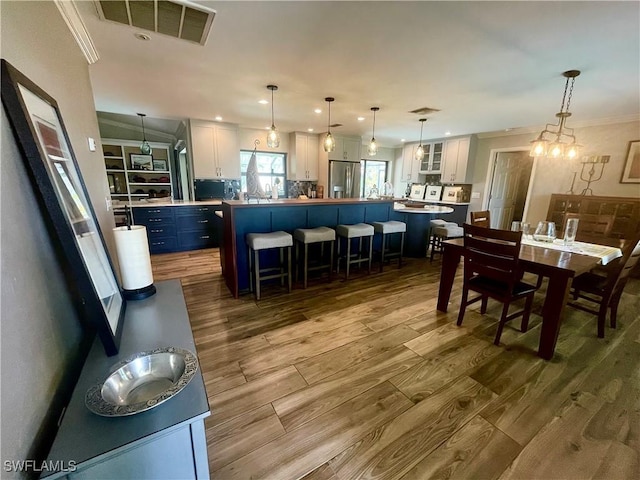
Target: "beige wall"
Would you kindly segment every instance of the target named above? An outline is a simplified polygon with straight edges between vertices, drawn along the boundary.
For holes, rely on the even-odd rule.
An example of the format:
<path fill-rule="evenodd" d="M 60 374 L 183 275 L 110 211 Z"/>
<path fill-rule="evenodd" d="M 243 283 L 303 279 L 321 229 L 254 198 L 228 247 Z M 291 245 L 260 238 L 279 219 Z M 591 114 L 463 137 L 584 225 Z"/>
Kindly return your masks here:
<path fill-rule="evenodd" d="M 76 359 L 84 332 L 80 325 L 63 271 L 65 267 L 49 234 L 38 199 L 32 188 L 25 165 L 3 110 L 2 114 L 1 173 L 1 273 L 0 332 L 2 371 L 1 381 L 2 419 L 2 460 L 25 460 L 40 446 L 40 431 L 47 415 L 58 418 L 60 411 L 48 411 L 71 362 Z M 15 2 L 2 0 L 0 6 L 2 57 L 12 64 L 57 101 L 102 229 L 109 237 L 114 223 L 111 213 L 107 212 L 104 198 L 109 194 L 101 151 L 88 152 L 87 137 L 100 139 L 87 64 L 53 2 Z M 23 475 L 3 471 L 2 478 L 15 478 Z"/>
<path fill-rule="evenodd" d="M 619 183 L 629 142 L 640 138 L 640 121 L 576 128 L 575 134 L 579 142 L 584 145 L 583 154 L 588 156 L 595 155 L 611 155 L 610 163 L 606 165 L 602 179 L 592 184 L 594 195 L 640 197 L 640 185 Z M 545 218 L 551 193 L 565 193 L 570 189 L 573 172 L 579 172 L 573 191 L 580 193 L 587 184 L 579 179 L 581 165 L 579 161 L 570 162 L 545 159 L 537 159 L 534 165 L 531 193 L 525 217 L 526 221 L 533 223 Z M 529 148 L 530 142 L 537 134 L 529 134 L 504 136 L 479 139 L 473 164 L 473 192 L 480 192 L 480 199 L 472 199 L 469 211 L 482 209 L 485 193 L 485 184 L 492 149 Z"/>

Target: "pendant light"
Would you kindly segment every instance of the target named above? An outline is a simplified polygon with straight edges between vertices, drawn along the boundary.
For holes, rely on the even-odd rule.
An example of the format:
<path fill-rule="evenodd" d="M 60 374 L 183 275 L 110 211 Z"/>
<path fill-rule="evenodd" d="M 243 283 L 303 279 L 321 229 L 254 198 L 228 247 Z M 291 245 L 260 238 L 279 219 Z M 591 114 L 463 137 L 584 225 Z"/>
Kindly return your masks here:
<path fill-rule="evenodd" d="M 562 100 L 560 112 L 556 113 L 559 122 L 555 125 L 547 124 L 544 129 L 535 140 L 531 141 L 532 147 L 530 153 L 531 156 L 538 157 L 574 159 L 578 156 L 581 145 L 577 144 L 572 128 L 566 127 L 565 123 L 567 118 L 571 116 L 569 110 L 575 79 L 581 72 L 578 70 L 569 70 L 562 73 L 566 79 L 564 92 Z M 549 141 L 546 137 L 548 135 L 554 137 L 553 141 Z"/>
<path fill-rule="evenodd" d="M 270 148 L 275 148 L 279 147 L 280 143 L 280 137 L 279 133 L 276 128 L 274 122 L 274 106 L 273 99 L 274 97 L 273 92 L 279 89 L 276 85 L 268 85 L 267 87 L 271 92 L 271 114 L 272 124 L 267 137 L 267 146 Z"/>
<path fill-rule="evenodd" d="M 421 124 L 420 141 L 415 153 L 415 159 L 419 161 L 421 161 L 424 157 L 424 148 L 422 144 L 422 140 L 423 128 L 424 122 L 428 119 L 424 118 L 423 118 L 418 120 L 422 123 Z"/>
<path fill-rule="evenodd" d="M 333 97 L 326 97 L 325 100 L 329 104 L 328 111 L 328 129 L 323 143 L 324 151 L 328 153 L 334 151 L 335 147 L 335 140 L 331 134 L 330 129 L 331 122 L 330 111 L 331 102 L 335 100 Z"/>
<path fill-rule="evenodd" d="M 378 148 L 377 143 L 375 139 L 375 122 L 376 112 L 379 111 L 379 107 L 371 107 L 371 111 L 373 111 L 373 121 L 372 138 L 369 144 L 368 149 L 368 155 L 370 156 L 374 156 L 377 154 Z"/>
<path fill-rule="evenodd" d="M 143 140 L 140 146 L 140 152 L 143 154 L 147 155 L 151 154 L 152 149 L 146 139 L 145 133 L 144 122 L 144 117 L 147 115 L 142 113 L 137 113 L 138 117 L 139 115 L 141 119 L 143 138 Z"/>

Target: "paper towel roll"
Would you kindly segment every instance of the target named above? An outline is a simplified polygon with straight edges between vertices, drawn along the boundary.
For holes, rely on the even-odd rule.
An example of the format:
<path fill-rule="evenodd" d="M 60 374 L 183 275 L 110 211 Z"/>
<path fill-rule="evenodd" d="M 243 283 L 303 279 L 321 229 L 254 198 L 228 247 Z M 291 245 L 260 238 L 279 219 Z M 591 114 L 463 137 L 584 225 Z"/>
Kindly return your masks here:
<path fill-rule="evenodd" d="M 153 279 L 151 263 L 146 230 L 146 226 L 132 225 L 130 231 L 126 226 L 114 228 L 114 234 L 118 260 L 120 267 L 123 288 L 126 290 L 137 290 L 148 286 L 153 283 Z"/>

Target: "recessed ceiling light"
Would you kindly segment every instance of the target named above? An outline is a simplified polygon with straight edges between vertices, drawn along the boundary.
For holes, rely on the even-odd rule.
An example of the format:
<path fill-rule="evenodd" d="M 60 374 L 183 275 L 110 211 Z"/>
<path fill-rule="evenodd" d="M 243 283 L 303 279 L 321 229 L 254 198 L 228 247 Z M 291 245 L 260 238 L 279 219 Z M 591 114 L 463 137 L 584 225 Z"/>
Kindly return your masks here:
<path fill-rule="evenodd" d="M 322 113 L 322 110 L 320 108 L 316 108 L 315 110 L 314 108 L 314 113 L 318 114 Z"/>
<path fill-rule="evenodd" d="M 265 105 L 269 103 L 268 100 L 262 99 L 257 102 L 263 105 Z"/>
<path fill-rule="evenodd" d="M 216 116 L 215 119 L 217 121 L 221 121 L 224 119 L 220 116 Z"/>
<path fill-rule="evenodd" d="M 402 142 L 405 142 L 407 140 L 403 138 L 404 139 L 399 140 Z"/>
<path fill-rule="evenodd" d="M 365 119 L 365 117 L 360 116 L 356 118 L 358 119 L 356 120 L 360 121 L 364 121 Z"/>
<path fill-rule="evenodd" d="M 312 132 L 315 130 L 312 128 L 308 128 L 308 130 L 307 128 L 308 132 Z"/>
<path fill-rule="evenodd" d="M 272 127 L 269 126 L 265 127 L 266 130 L 270 130 L 271 128 Z"/>
<path fill-rule="evenodd" d="M 448 131 L 446 132 L 445 133 L 446 137 L 447 136 L 451 135 L 451 133 L 452 132 Z"/>
<path fill-rule="evenodd" d="M 135 33 L 134 35 L 137 39 L 145 41 L 148 41 L 152 38 L 148 35 L 143 33 Z"/>

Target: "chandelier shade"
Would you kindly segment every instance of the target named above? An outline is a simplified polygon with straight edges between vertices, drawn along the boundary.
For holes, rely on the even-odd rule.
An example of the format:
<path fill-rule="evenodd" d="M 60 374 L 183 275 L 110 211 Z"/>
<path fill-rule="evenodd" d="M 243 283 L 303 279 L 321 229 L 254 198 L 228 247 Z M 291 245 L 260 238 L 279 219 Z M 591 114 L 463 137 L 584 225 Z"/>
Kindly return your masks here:
<path fill-rule="evenodd" d="M 279 147 L 280 143 L 280 136 L 278 131 L 275 126 L 274 119 L 274 96 L 273 92 L 279 89 L 276 85 L 268 85 L 267 87 L 271 92 L 271 116 L 272 124 L 269 130 L 267 137 L 267 146 L 270 148 L 275 148 Z"/>
<path fill-rule="evenodd" d="M 379 111 L 379 107 L 371 107 L 371 111 L 373 111 L 373 120 L 372 137 L 370 142 L 368 146 L 368 155 L 370 156 L 374 156 L 377 154 L 378 148 L 377 143 L 375 139 L 375 124 L 376 112 Z"/>
<path fill-rule="evenodd" d="M 141 117 L 141 122 L 143 138 L 142 142 L 140 146 L 140 152 L 145 155 L 147 155 L 151 154 L 152 150 L 150 144 L 147 142 L 145 133 L 144 122 L 144 117 L 147 115 L 142 113 L 137 113 L 137 115 Z"/>
<path fill-rule="evenodd" d="M 566 120 L 572 115 L 569 110 L 572 97 L 575 79 L 581 72 L 577 70 L 564 71 L 562 75 L 566 78 L 565 87 L 560 110 L 556 115 L 558 120 L 556 124 L 547 124 L 544 129 L 532 143 L 530 155 L 534 157 L 544 157 L 556 159 L 573 159 L 578 157 L 582 146 L 577 143 L 573 129 L 566 126 Z"/>
<path fill-rule="evenodd" d="M 334 151 L 335 147 L 335 140 L 330 131 L 331 121 L 331 104 L 335 99 L 332 97 L 326 97 L 325 100 L 328 104 L 328 124 L 327 133 L 323 142 L 324 151 L 328 153 Z"/>
<path fill-rule="evenodd" d="M 423 128 L 424 122 L 428 119 L 424 118 L 418 119 L 421 123 L 420 139 L 419 144 L 415 152 L 415 159 L 421 162 L 424 157 L 425 151 L 424 153 L 424 148 L 422 144 L 422 140 Z"/>

